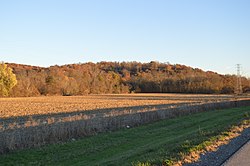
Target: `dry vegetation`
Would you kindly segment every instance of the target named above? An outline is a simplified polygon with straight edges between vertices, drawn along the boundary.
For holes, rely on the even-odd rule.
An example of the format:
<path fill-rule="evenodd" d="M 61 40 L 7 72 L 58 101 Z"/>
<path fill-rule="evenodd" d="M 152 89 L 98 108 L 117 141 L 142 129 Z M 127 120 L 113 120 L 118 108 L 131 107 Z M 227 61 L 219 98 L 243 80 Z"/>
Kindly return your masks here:
<path fill-rule="evenodd" d="M 133 127 L 162 119 L 172 118 L 197 112 L 207 111 L 215 109 L 227 108 L 250 105 L 249 100 L 243 100 L 239 102 L 235 102 L 234 96 L 224 95 L 187 95 L 165 94 L 129 94 L 125 95 L 97 95 L 64 97 L 60 96 L 46 97 L 14 98 L 0 98 L 0 154 L 17 149 L 41 146 L 47 144 L 65 141 L 86 136 L 93 135 L 97 133 L 120 129 L 129 126 Z M 241 99 L 248 99 L 246 97 Z"/>
<path fill-rule="evenodd" d="M 24 116 L 49 114 L 64 113 L 91 110 L 103 109 L 112 108 L 122 108 L 126 107 L 139 106 L 156 105 L 184 103 L 205 102 L 215 102 L 225 100 L 230 100 L 234 98 L 229 95 L 186 95 L 164 94 L 134 94 L 130 95 L 99 95 L 77 96 L 71 96 L 65 97 L 61 96 L 41 97 L 17 98 L 0 98 L 0 118 L 6 118 Z"/>

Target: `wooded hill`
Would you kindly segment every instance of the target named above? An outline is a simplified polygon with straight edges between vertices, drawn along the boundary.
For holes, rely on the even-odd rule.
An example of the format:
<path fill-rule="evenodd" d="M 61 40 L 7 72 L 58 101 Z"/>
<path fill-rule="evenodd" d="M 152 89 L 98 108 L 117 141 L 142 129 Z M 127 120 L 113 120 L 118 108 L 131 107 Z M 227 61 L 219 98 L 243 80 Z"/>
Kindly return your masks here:
<path fill-rule="evenodd" d="M 58 66 L 53 66 L 46 68 L 19 64 L 7 63 L 8 67 L 11 67 L 16 75 L 18 84 L 11 90 L 11 96 L 29 96 L 52 95 L 75 95 L 94 94 L 117 93 L 140 93 L 205 93 L 210 94 L 214 93 L 219 94 L 227 94 L 234 93 L 234 89 L 236 84 L 236 75 L 222 75 L 210 71 L 206 72 L 196 68 L 192 68 L 184 65 L 163 63 L 153 61 L 149 63 L 129 62 L 108 62 L 73 64 Z M 242 76 L 242 84 L 243 92 L 246 92 L 250 90 L 250 80 Z"/>

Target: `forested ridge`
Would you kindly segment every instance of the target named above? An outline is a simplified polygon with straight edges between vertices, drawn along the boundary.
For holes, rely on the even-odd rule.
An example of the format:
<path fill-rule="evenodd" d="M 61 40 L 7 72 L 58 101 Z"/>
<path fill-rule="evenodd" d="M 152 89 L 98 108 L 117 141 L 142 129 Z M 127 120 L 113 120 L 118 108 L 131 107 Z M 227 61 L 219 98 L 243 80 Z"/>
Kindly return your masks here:
<path fill-rule="evenodd" d="M 29 96 L 52 95 L 76 95 L 95 94 L 118 93 L 186 93 L 227 94 L 235 93 L 234 92 L 236 81 L 236 75 L 223 75 L 209 71 L 205 72 L 200 69 L 178 64 L 161 63 L 153 61 L 149 63 L 131 62 L 116 62 L 82 63 L 59 66 L 57 65 L 46 68 L 42 67 L 17 64 L 11 63 L 7 63 L 8 67 L 12 68 L 17 80 L 17 85 L 11 90 L 10 95 L 13 96 Z M 246 92 L 250 90 L 250 80 L 242 76 L 242 84 L 243 92 Z"/>

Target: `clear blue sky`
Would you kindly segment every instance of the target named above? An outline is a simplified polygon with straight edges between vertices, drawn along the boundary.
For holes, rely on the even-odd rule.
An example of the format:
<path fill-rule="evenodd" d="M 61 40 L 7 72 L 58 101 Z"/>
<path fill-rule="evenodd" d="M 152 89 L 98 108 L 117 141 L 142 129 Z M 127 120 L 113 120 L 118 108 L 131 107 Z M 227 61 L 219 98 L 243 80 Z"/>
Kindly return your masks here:
<path fill-rule="evenodd" d="M 57 65 L 90 61 L 94 62 L 105 61 L 133 61 L 148 62 L 154 60 L 162 62 L 169 62 L 173 64 L 177 63 L 200 68 L 204 70 L 210 70 L 224 74 L 225 73 L 234 74 L 236 70 L 236 63 L 242 64 L 242 70 L 244 75 L 250 76 L 250 0 L 66 0 L 0 0 L 0 61 L 43 66 Z"/>

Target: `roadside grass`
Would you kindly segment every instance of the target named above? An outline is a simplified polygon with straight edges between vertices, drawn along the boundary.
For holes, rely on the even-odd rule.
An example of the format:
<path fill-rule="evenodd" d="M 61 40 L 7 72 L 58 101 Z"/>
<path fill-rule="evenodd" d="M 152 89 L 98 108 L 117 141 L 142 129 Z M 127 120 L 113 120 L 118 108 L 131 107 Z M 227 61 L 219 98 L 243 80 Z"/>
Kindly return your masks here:
<path fill-rule="evenodd" d="M 0 155 L 0 165 L 139 165 L 143 166 L 150 165 L 162 165 L 160 164 L 170 165 L 176 161 L 180 160 L 183 155 L 195 150 L 199 150 L 210 144 L 209 140 L 217 139 L 218 135 L 227 134 L 227 130 L 234 125 L 237 125 L 245 119 L 249 119 L 250 107 L 241 107 L 239 108 L 235 108 L 198 113 L 172 119 L 164 120 L 134 128 L 127 129 L 123 129 L 114 132 L 104 133 L 70 142 L 46 146 L 41 148 L 22 150 L 3 155 Z"/>

